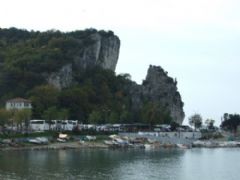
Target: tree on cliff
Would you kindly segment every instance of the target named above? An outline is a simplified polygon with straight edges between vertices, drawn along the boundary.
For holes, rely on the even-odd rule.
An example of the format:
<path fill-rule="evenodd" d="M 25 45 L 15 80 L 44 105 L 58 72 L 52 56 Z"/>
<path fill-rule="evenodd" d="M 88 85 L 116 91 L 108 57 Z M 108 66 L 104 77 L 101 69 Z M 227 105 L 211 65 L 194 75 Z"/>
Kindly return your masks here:
<path fill-rule="evenodd" d="M 88 122 L 92 124 L 99 124 L 103 122 L 103 116 L 102 112 L 98 111 L 92 111 L 89 116 L 88 118 Z"/>
<path fill-rule="evenodd" d="M 226 130 L 233 131 L 231 132 L 236 133 L 237 129 L 240 124 L 240 115 L 238 114 L 229 114 L 225 113 L 224 115 L 224 119 L 221 124 L 221 127 Z"/>
<path fill-rule="evenodd" d="M 33 116 L 36 118 L 42 118 L 42 115 L 44 111 L 53 106 L 55 106 L 58 102 L 58 100 L 59 90 L 54 87 L 50 85 L 42 85 L 36 87 L 29 92 L 30 98 L 32 102 L 33 106 Z"/>
<path fill-rule="evenodd" d="M 199 129 L 202 125 L 202 119 L 201 115 L 196 113 L 197 114 L 193 114 L 193 115 L 189 117 L 189 123 L 192 127 L 193 125 L 195 129 Z"/>
<path fill-rule="evenodd" d="M 24 97 L 29 98 L 32 102 L 32 118 L 36 119 L 41 118 L 51 121 L 59 111 L 65 109 L 68 113 L 68 118 L 72 119 L 76 119 L 84 123 L 92 122 L 111 123 L 139 123 L 143 122 L 151 125 L 165 123 L 170 123 L 172 120 L 171 116 L 173 109 L 178 115 L 174 117 L 176 122 L 181 123 L 184 117 L 183 106 L 180 95 L 177 90 L 176 83 L 172 78 L 168 77 L 166 72 L 160 67 L 150 66 L 146 80 L 144 85 L 138 85 L 132 81 L 130 74 L 122 74 L 116 75 L 114 71 L 117 62 L 120 44 L 120 39 L 111 32 L 98 31 L 93 29 L 89 29 L 85 31 L 77 31 L 66 33 L 58 31 L 35 32 L 33 31 L 19 30 L 15 28 L 5 29 L 0 29 L 0 105 L 3 105 L 7 99 L 18 97 Z M 164 86 L 167 92 L 161 91 Z M 13 124 L 14 118 L 9 118 Z M 70 69 L 62 69 L 67 66 Z"/>
<path fill-rule="evenodd" d="M 145 123 L 150 124 L 148 125 L 152 126 L 156 124 L 170 124 L 172 120 L 172 119 L 169 112 L 164 109 L 160 104 L 152 102 L 149 102 L 145 104 L 142 109 L 142 122 Z"/>

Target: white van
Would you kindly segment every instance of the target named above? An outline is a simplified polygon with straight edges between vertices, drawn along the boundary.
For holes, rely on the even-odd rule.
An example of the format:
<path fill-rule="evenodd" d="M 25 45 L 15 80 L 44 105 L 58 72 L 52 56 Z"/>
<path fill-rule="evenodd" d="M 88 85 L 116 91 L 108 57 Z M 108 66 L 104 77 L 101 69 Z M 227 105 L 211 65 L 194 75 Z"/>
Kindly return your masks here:
<path fill-rule="evenodd" d="M 33 131 L 44 131 L 49 129 L 49 125 L 44 121 L 46 120 L 30 120 L 30 129 Z"/>

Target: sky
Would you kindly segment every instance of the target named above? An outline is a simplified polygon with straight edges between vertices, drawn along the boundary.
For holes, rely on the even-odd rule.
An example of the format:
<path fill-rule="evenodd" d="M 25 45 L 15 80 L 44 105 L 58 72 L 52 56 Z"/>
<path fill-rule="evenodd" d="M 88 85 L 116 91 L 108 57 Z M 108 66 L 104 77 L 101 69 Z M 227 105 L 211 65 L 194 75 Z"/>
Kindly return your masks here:
<path fill-rule="evenodd" d="M 140 84 L 145 77 L 150 64 L 162 66 L 168 73 L 172 77 L 178 79 L 178 89 L 185 105 L 184 110 L 186 114 L 184 124 L 188 124 L 188 117 L 195 113 L 200 113 L 204 120 L 208 118 L 214 119 L 218 126 L 221 122 L 221 117 L 225 112 L 230 113 L 240 113 L 239 105 L 240 99 L 240 83 L 237 81 L 240 76 L 240 63 L 239 59 L 240 55 L 240 16 L 240 0 L 20 0 L 0 0 L 0 28 L 16 27 L 21 29 L 45 31 L 51 29 L 57 29 L 63 31 L 71 31 L 84 29 L 93 27 L 97 29 L 112 30 L 121 40 L 120 54 L 116 71 L 118 73 L 127 73 L 131 74 L 133 80 Z"/>

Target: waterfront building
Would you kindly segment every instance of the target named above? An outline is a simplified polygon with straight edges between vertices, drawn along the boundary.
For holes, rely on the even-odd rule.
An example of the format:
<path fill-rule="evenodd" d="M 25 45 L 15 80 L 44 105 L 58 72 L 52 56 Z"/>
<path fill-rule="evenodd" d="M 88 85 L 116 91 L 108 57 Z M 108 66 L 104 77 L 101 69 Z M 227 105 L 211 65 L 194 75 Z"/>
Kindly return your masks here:
<path fill-rule="evenodd" d="M 7 101 L 6 102 L 6 109 L 8 110 L 15 109 L 19 110 L 24 109 L 30 109 L 32 108 L 31 101 L 23 98 L 18 98 L 20 97 L 12 99 L 11 99 Z"/>

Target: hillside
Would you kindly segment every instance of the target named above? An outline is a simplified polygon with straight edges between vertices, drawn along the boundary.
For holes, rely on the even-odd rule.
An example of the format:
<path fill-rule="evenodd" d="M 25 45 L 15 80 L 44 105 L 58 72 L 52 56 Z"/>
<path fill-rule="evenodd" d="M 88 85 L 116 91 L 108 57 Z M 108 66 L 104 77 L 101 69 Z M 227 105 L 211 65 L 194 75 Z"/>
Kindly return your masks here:
<path fill-rule="evenodd" d="M 65 33 L 58 31 L 50 31 L 44 32 L 20 30 L 15 28 L 8 29 L 0 29 L 0 102 L 2 107 L 7 99 L 15 97 L 23 97 L 31 99 L 33 104 L 33 118 L 50 118 L 55 119 L 62 118 L 77 119 L 83 122 L 94 123 L 127 123 L 138 122 L 154 124 L 159 123 L 170 123 L 172 120 L 181 124 L 184 118 L 183 105 L 180 94 L 177 90 L 177 82 L 172 79 L 161 67 L 153 66 L 149 66 L 148 75 L 142 85 L 138 85 L 134 82 L 130 80 L 130 75 L 126 74 L 116 75 L 114 71 L 116 67 L 118 59 L 120 46 L 120 39 L 112 32 L 98 31 L 94 29 L 88 29 L 84 31 L 77 31 Z"/>

